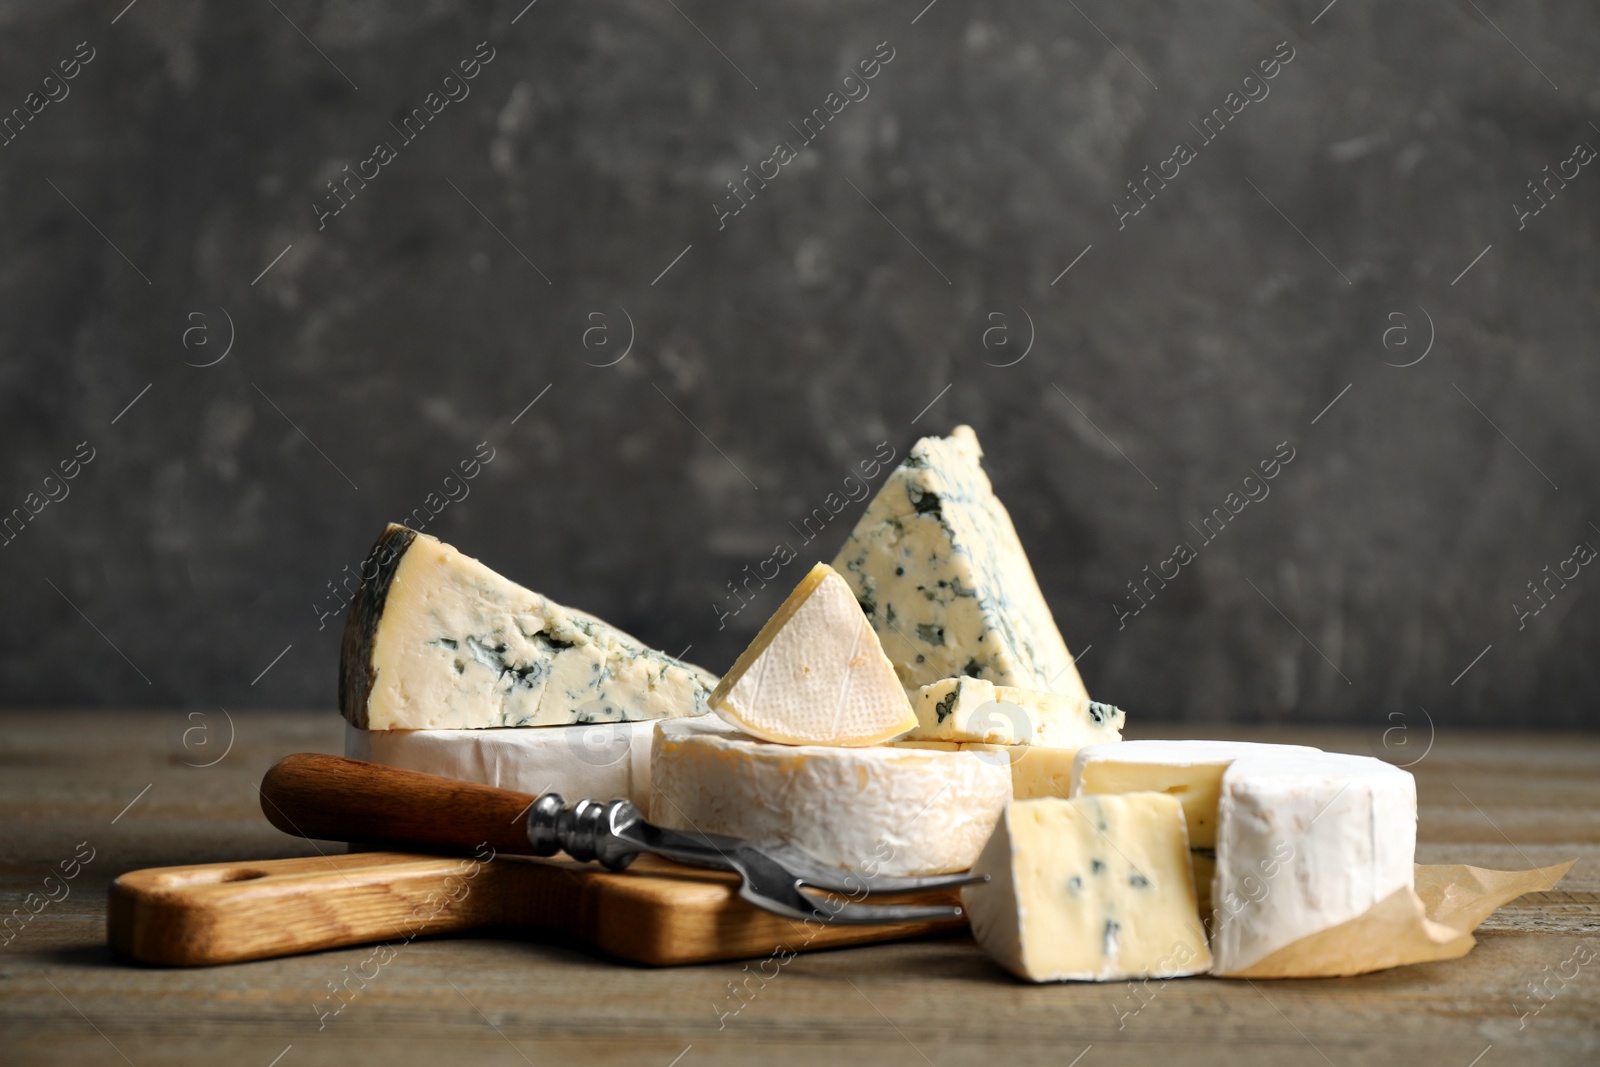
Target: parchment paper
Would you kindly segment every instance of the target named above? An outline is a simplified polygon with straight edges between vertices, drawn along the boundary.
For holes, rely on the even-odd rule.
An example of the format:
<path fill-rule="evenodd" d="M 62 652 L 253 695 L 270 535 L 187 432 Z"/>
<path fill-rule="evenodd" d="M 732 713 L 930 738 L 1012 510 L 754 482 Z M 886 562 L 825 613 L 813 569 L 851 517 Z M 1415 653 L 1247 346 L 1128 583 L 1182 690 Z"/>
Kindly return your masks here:
<path fill-rule="evenodd" d="M 1244 971 L 1230 973 L 1227 977 L 1272 978 L 1348 976 L 1417 963 L 1457 958 L 1466 954 L 1476 943 L 1472 933 L 1496 908 L 1524 894 L 1551 890 L 1575 861 L 1527 871 L 1496 871 L 1464 865 L 1415 865 L 1415 889 L 1400 889 L 1356 918 L 1285 946 Z"/>

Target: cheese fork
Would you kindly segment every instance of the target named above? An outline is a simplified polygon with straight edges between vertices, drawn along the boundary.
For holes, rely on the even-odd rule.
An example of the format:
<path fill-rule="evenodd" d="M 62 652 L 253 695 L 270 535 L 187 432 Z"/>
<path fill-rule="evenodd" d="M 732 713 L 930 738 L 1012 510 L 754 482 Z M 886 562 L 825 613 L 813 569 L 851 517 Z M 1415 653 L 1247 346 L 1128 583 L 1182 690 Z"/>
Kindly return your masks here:
<path fill-rule="evenodd" d="M 891 924 L 956 919 L 964 914 L 958 905 L 868 904 L 854 898 L 875 894 L 945 891 L 987 878 L 964 873 L 911 878 L 862 875 L 827 866 L 794 846 L 753 842 L 729 836 L 662 828 L 645 820 L 631 801 L 619 799 L 602 802 L 585 799 L 569 804 L 556 793 L 533 796 L 424 773 L 327 755 L 295 754 L 284 758 L 268 771 L 261 784 L 262 809 L 269 821 L 285 832 L 311 838 L 391 845 L 419 845 L 549 857 L 561 852 L 580 862 L 596 861 L 614 872 L 623 870 L 644 852 L 692 866 L 732 871 L 741 877 L 740 896 L 752 905 L 791 919 L 853 925 Z"/>

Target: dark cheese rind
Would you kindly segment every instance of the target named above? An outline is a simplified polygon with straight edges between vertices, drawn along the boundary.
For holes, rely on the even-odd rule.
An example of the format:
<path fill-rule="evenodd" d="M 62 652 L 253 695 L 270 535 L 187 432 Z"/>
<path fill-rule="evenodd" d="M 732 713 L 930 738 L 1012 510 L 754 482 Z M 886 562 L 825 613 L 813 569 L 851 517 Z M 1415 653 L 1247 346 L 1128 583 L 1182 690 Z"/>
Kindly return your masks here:
<path fill-rule="evenodd" d="M 342 639 L 338 692 L 341 713 L 354 725 L 365 728 L 367 700 L 376 679 L 376 672 L 373 666 L 373 652 L 378 624 L 383 612 L 390 586 L 403 556 L 418 536 L 417 532 L 398 524 L 389 524 L 373 546 L 361 568 L 362 579 L 350 606 Z M 373 575 L 369 581 L 364 577 L 369 573 Z"/>

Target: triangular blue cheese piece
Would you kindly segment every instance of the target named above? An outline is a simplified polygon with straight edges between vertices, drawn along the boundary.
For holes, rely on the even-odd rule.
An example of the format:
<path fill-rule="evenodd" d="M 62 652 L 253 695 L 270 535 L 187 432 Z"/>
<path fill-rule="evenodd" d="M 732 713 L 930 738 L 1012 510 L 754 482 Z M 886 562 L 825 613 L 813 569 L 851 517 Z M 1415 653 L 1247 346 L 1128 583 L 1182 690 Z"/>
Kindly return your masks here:
<path fill-rule="evenodd" d="M 595 617 L 557 604 L 507 579 L 436 538 L 391 524 L 370 553 L 348 617 L 341 656 L 340 705 L 347 720 L 363 729 L 474 729 L 644 720 L 706 713 L 716 676 L 653 649 Z"/>
<path fill-rule="evenodd" d="M 965 675 L 1016 688 L 1061 694 L 1088 703 L 1088 695 L 1044 598 L 1010 518 L 980 465 L 981 449 L 972 428 L 959 425 L 948 438 L 929 437 L 919 440 L 873 499 L 832 565 L 851 585 L 905 686 L 911 690 L 943 679 Z"/>

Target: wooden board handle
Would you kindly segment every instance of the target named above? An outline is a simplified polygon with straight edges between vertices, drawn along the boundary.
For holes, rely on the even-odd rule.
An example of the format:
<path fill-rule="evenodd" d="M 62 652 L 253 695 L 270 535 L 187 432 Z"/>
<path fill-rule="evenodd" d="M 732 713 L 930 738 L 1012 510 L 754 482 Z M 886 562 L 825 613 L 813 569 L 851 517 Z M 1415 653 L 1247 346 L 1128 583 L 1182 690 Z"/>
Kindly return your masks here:
<path fill-rule="evenodd" d="M 147 869 L 121 875 L 111 885 L 107 924 L 108 942 L 115 952 L 141 962 L 180 966 L 210 965 L 260 959 L 378 941 L 404 941 L 419 935 L 465 931 L 502 922 L 509 909 L 508 895 L 526 891 L 495 864 L 474 859 L 373 852 L 361 854 Z"/>
<path fill-rule="evenodd" d="M 108 942 L 119 955 L 155 965 L 202 966 L 254 960 L 374 942 L 391 942 L 368 957 L 368 965 L 380 965 L 412 937 L 492 928 L 586 947 L 614 957 L 655 967 L 765 957 L 962 930 L 965 920 L 872 927 L 797 922 L 759 910 L 738 896 L 738 878 L 733 873 L 683 867 L 646 855 L 626 873 L 612 873 L 593 865 L 515 858 L 446 857 L 387 852 L 344 855 L 184 866 L 134 871 L 121 876 L 111 885 L 107 927 Z M 956 903 L 954 891 L 938 897 Z"/>
<path fill-rule="evenodd" d="M 425 845 L 467 850 L 492 849 L 497 853 L 530 854 L 522 817 L 536 797 L 449 778 L 328 755 L 302 753 L 284 757 L 265 774 L 260 789 L 262 809 L 269 822 L 286 833 L 322 840 L 375 842 L 398 845 Z"/>

